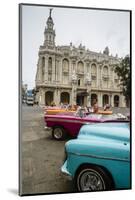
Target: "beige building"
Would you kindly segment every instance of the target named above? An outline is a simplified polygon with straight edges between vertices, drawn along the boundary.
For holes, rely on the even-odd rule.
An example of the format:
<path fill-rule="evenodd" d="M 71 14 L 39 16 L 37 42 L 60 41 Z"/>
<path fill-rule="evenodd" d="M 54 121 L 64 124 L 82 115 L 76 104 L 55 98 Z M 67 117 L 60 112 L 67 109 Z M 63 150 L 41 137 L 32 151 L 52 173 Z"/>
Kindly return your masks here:
<path fill-rule="evenodd" d="M 116 57 L 109 55 L 109 49 L 107 46 L 103 52 L 104 53 L 98 53 L 91 51 L 87 49 L 81 43 L 77 48 L 72 44 L 65 46 L 55 46 L 55 33 L 53 20 L 51 14 L 51 8 L 50 13 L 47 21 L 44 33 L 44 43 L 39 49 L 39 56 L 37 65 L 36 82 L 36 88 L 38 92 L 36 97 L 40 105 L 50 105 L 53 100 L 57 106 L 61 103 L 77 104 L 91 106 L 93 99 L 98 99 L 98 105 L 102 108 L 107 103 L 114 107 L 125 107 L 125 102 L 124 97 L 122 94 L 122 89 L 119 85 L 119 79 L 116 73 L 114 72 L 116 64 L 120 64 L 120 60 L 116 54 Z"/>

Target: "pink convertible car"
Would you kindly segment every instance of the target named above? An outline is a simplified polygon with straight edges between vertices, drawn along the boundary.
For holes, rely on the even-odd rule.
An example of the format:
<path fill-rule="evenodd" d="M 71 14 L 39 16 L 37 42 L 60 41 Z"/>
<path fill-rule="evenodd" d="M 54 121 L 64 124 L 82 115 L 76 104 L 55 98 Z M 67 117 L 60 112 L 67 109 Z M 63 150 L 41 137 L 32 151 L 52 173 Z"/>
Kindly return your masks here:
<path fill-rule="evenodd" d="M 120 114 L 112 114 L 108 115 L 102 114 L 92 114 L 86 115 L 86 114 L 82 112 L 78 112 L 71 115 L 60 114 L 54 115 L 45 115 L 44 117 L 45 125 L 45 129 L 48 130 L 52 130 L 52 137 L 57 140 L 61 140 L 66 139 L 67 136 L 76 137 L 82 125 L 86 124 L 90 124 L 104 122 L 111 122 L 124 121 L 128 121 L 126 117 L 124 115 Z"/>

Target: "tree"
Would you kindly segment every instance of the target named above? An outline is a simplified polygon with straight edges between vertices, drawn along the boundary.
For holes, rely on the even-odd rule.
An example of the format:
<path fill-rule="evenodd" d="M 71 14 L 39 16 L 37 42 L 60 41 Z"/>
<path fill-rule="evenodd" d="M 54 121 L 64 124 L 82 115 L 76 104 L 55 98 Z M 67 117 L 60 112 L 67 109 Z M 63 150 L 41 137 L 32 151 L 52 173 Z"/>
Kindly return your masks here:
<path fill-rule="evenodd" d="M 115 71 L 119 77 L 120 79 L 120 85 L 122 86 L 123 90 L 123 94 L 125 97 L 126 102 L 128 107 L 130 103 L 131 90 L 130 83 L 131 82 L 130 77 L 130 58 L 128 54 L 127 57 L 126 55 L 124 59 L 122 59 L 122 60 L 120 64 L 121 65 L 116 65 Z"/>

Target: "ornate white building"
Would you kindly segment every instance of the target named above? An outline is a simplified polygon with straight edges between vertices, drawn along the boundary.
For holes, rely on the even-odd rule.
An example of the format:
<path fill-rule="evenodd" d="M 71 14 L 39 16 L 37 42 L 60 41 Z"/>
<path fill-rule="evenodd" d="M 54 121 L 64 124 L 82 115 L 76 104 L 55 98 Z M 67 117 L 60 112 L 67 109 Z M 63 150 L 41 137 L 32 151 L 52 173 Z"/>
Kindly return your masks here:
<path fill-rule="evenodd" d="M 38 90 L 37 97 L 36 97 L 40 105 L 50 105 L 53 100 L 57 106 L 61 102 L 65 103 L 85 105 L 91 106 L 93 99 L 98 99 L 98 104 L 101 108 L 107 103 L 111 104 L 114 107 L 125 107 L 125 102 L 124 97 L 122 94 L 122 89 L 119 85 L 119 79 L 116 73 L 114 72 L 116 64 L 120 64 L 120 60 L 117 55 L 115 57 L 110 55 L 108 47 L 106 47 L 103 53 L 97 53 L 89 50 L 80 44 L 78 47 L 73 46 L 71 42 L 70 45 L 64 46 L 55 46 L 55 33 L 53 20 L 51 16 L 51 8 L 50 13 L 47 21 L 44 33 L 44 43 L 39 49 L 39 56 L 37 65 L 36 82 L 36 89 Z"/>

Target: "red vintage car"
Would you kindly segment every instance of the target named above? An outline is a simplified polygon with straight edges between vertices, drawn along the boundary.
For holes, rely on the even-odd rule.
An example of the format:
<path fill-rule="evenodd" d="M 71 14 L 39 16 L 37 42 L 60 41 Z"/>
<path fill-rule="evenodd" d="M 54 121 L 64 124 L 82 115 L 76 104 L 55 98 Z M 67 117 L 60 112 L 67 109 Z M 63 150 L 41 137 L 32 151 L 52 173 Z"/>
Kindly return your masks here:
<path fill-rule="evenodd" d="M 92 113 L 87 115 L 83 112 L 79 111 L 79 112 L 73 114 L 67 115 L 60 113 L 62 114 L 52 115 L 45 115 L 44 117 L 45 125 L 45 129 L 48 130 L 52 130 L 52 137 L 57 140 L 61 140 L 66 139 L 67 135 L 68 136 L 76 137 L 82 125 L 87 124 L 97 123 L 104 122 L 111 122 L 124 121 L 128 120 L 124 115 L 120 114 L 108 114 L 110 115 L 103 113 L 105 114 L 96 114 Z"/>

